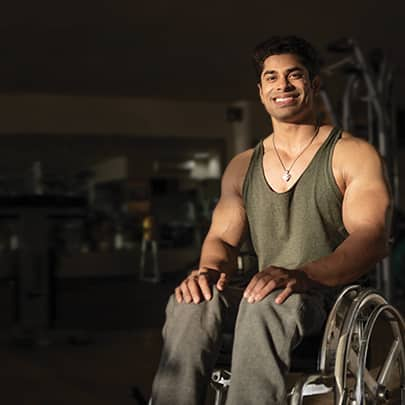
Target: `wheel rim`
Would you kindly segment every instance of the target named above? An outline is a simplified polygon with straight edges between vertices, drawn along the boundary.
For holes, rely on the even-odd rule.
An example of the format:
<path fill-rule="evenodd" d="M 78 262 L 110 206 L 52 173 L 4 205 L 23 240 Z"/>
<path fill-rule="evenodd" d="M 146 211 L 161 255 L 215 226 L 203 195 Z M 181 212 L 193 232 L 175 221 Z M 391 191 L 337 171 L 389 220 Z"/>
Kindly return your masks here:
<path fill-rule="evenodd" d="M 387 304 L 386 299 L 373 289 L 366 289 L 360 292 L 354 300 L 347 314 L 341 333 L 336 351 L 335 372 L 336 385 L 335 394 L 338 404 L 342 397 L 347 398 L 348 403 L 354 403 L 355 399 L 356 379 L 358 368 L 359 351 L 361 346 L 361 342 L 366 323 L 374 309 L 378 306 Z"/>
<path fill-rule="evenodd" d="M 356 388 L 356 403 L 361 405 L 369 403 L 377 404 L 388 402 L 390 391 L 388 385 L 395 369 L 398 374 L 398 394 L 401 395 L 401 389 L 405 384 L 405 369 L 404 334 L 405 328 L 403 319 L 397 310 L 390 305 L 384 304 L 375 309 L 368 320 L 365 328 L 362 342 L 359 353 L 359 367 L 357 375 Z M 379 346 L 380 358 L 382 351 L 384 354 L 383 359 L 377 364 L 367 365 L 368 356 L 371 350 L 370 345 L 373 333 L 376 329 L 377 321 L 383 321 L 389 325 L 391 339 L 385 348 Z M 387 334 L 387 330 L 385 330 L 385 335 Z"/>
<path fill-rule="evenodd" d="M 339 296 L 335 304 L 330 312 L 323 337 L 319 368 L 322 373 L 327 374 L 332 374 L 334 371 L 336 352 L 339 339 L 341 335 L 344 320 L 352 305 L 361 288 L 358 284 L 345 288 Z"/>

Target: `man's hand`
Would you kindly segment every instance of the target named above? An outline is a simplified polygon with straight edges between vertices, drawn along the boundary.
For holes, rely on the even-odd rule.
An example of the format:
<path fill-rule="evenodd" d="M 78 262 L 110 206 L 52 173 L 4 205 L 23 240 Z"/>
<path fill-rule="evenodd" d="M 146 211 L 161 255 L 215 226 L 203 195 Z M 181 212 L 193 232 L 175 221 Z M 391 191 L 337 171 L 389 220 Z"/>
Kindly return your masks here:
<path fill-rule="evenodd" d="M 226 273 L 207 269 L 193 270 L 188 277 L 175 289 L 175 295 L 178 302 L 193 303 L 197 304 L 203 300 L 209 301 L 212 297 L 212 287 L 215 285 L 218 290 L 223 291 L 227 282 L 227 277 Z"/>
<path fill-rule="evenodd" d="M 257 273 L 251 280 L 245 290 L 244 297 L 249 303 L 252 303 L 260 301 L 274 290 L 279 289 L 283 289 L 276 298 L 275 302 L 279 304 L 283 303 L 292 292 L 302 292 L 317 284 L 308 278 L 305 272 L 298 270 L 287 270 L 280 268 L 271 266 Z"/>

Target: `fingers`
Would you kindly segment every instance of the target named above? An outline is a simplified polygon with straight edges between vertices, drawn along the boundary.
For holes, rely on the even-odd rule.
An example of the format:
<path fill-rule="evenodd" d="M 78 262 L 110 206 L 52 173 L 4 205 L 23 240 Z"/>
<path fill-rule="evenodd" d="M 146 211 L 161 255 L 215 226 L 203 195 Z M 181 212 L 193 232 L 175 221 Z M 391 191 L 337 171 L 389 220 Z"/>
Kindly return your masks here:
<path fill-rule="evenodd" d="M 226 273 L 221 273 L 219 278 L 216 284 L 216 286 L 219 291 L 223 291 L 224 290 L 227 283 L 227 277 Z"/>
<path fill-rule="evenodd" d="M 200 272 L 198 276 L 198 284 L 203 296 L 205 300 L 209 301 L 212 297 L 212 292 L 211 288 L 212 288 L 210 284 L 208 274 L 205 272 Z"/>
<path fill-rule="evenodd" d="M 257 273 L 255 276 L 253 276 L 246 288 L 243 295 L 245 299 L 249 300 L 249 299 L 252 295 L 257 283 L 262 275 L 261 273 Z"/>
<path fill-rule="evenodd" d="M 192 302 L 196 303 L 200 302 L 201 298 L 201 291 L 198 285 L 198 276 L 194 275 L 191 275 L 181 283 L 180 286 L 175 289 L 176 298 L 179 303 L 183 302 L 188 303 Z"/>
<path fill-rule="evenodd" d="M 186 280 L 185 280 L 179 286 L 175 288 L 175 292 L 176 300 L 180 303 L 184 302 L 189 304 L 192 300 L 192 296 L 190 291 L 189 290 Z"/>
<path fill-rule="evenodd" d="M 245 290 L 244 297 L 249 303 L 252 303 L 260 301 L 269 294 L 276 289 L 286 287 L 291 280 L 289 276 L 288 272 L 275 268 L 270 268 L 258 273 L 254 276 Z M 276 303 L 281 303 L 291 294 L 292 290 L 291 284 L 288 290 L 284 288 L 282 295 L 276 298 Z"/>
<path fill-rule="evenodd" d="M 183 297 L 181 292 L 180 287 L 176 287 L 175 290 L 175 297 L 177 302 L 179 303 L 183 302 Z"/>
<path fill-rule="evenodd" d="M 212 297 L 212 288 L 213 280 L 211 280 L 210 273 L 207 271 L 201 270 L 203 271 L 194 270 L 175 290 L 175 296 L 178 303 L 184 302 L 187 303 L 191 303 L 192 302 L 197 304 L 204 300 L 210 300 Z M 225 284 L 225 279 L 221 272 L 221 275 L 217 283 L 223 288 Z M 218 278 L 216 273 L 215 275 L 214 280 Z"/>
<path fill-rule="evenodd" d="M 276 304 L 281 304 L 292 294 L 293 290 L 291 283 L 289 283 L 276 298 L 275 301 Z"/>
<path fill-rule="evenodd" d="M 175 292 L 176 300 L 180 303 L 182 302 L 189 303 L 193 301 L 192 291 L 195 290 L 191 285 L 191 284 L 195 283 L 195 279 L 197 272 L 198 271 L 192 271 L 190 274 L 179 286 L 175 288 Z"/>
<path fill-rule="evenodd" d="M 191 278 L 187 285 L 189 291 L 191 295 L 191 299 L 190 302 L 198 303 L 202 300 L 203 294 L 202 296 L 202 291 L 200 285 L 200 281 L 199 276 L 193 276 L 195 277 Z"/>
<path fill-rule="evenodd" d="M 270 275 L 266 274 L 262 274 L 258 273 L 252 279 L 245 290 L 244 297 L 249 303 L 253 303 L 261 300 L 276 288 L 278 287 L 277 280 L 273 279 Z"/>
<path fill-rule="evenodd" d="M 258 283 L 255 288 L 248 300 L 249 303 L 257 302 L 260 301 L 274 290 L 279 287 L 279 283 L 275 280 L 270 280 L 270 281 L 264 284 L 262 283 Z"/>

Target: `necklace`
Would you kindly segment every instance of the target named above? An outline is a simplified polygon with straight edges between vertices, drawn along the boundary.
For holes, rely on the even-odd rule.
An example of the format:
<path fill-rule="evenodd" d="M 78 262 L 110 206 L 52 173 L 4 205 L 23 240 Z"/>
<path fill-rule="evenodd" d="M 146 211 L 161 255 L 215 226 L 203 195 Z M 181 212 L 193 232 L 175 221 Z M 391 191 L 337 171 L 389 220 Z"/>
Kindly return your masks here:
<path fill-rule="evenodd" d="M 313 136 L 312 137 L 309 142 L 301 151 L 296 157 L 291 164 L 289 168 L 286 168 L 280 156 L 275 143 L 275 134 L 273 134 L 272 141 L 274 149 L 282 167 L 283 167 L 284 172 L 281 177 L 286 182 L 288 182 L 291 178 L 292 177 L 290 173 L 294 165 L 298 159 L 310 146 L 317 135 L 319 131 L 319 125 L 316 125 Z"/>

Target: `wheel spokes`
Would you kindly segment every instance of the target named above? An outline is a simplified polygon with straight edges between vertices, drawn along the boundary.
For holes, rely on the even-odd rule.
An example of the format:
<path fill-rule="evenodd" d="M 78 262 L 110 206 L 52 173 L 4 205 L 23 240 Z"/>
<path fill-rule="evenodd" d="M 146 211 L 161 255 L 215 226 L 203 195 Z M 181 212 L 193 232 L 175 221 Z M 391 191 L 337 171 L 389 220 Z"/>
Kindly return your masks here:
<path fill-rule="evenodd" d="M 377 384 L 385 386 L 391 374 L 392 369 L 396 361 L 401 353 L 401 343 L 399 337 L 395 338 L 383 365 L 378 375 L 377 380 Z"/>

